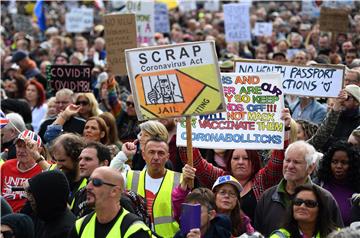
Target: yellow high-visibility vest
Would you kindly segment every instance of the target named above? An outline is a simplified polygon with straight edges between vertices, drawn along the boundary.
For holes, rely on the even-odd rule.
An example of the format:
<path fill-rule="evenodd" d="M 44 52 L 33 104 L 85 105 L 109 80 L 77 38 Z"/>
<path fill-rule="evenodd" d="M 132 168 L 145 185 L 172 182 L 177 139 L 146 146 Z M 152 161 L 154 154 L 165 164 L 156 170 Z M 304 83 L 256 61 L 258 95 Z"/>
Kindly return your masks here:
<path fill-rule="evenodd" d="M 137 221 L 132 224 L 128 228 L 125 232 L 125 234 L 121 234 L 121 228 L 120 228 L 125 216 L 129 213 L 127 210 L 123 209 L 123 211 L 107 235 L 106 238 L 126 238 L 139 231 L 139 230 L 143 230 L 149 233 L 150 238 L 151 237 L 151 233 L 150 228 L 149 228 L 141 221 Z M 81 227 L 84 220 L 86 216 L 79 219 L 75 223 L 77 234 L 84 238 L 91 238 L 95 237 L 96 214 L 97 213 L 92 213 L 94 214 L 88 214 L 92 216 L 88 223 L 85 226 L 81 234 L 80 233 Z"/>
<path fill-rule="evenodd" d="M 148 215 L 152 216 L 152 220 L 154 224 L 154 232 L 159 235 L 165 238 L 169 237 L 173 237 L 179 229 L 179 225 L 173 217 L 171 193 L 174 188 L 179 185 L 182 177 L 182 174 L 170 170 L 166 170 L 166 173 L 154 200 L 153 205 L 153 213 Z M 134 171 L 130 170 L 127 174 L 127 181 L 126 188 L 136 193 L 145 198 L 145 183 L 146 169 L 140 171 Z"/>

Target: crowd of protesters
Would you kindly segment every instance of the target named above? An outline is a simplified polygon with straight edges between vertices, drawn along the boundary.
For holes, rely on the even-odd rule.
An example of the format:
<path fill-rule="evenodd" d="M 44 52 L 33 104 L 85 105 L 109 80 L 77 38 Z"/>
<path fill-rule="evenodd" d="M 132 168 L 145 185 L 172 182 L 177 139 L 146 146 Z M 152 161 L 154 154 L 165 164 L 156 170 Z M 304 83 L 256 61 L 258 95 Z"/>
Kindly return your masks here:
<path fill-rule="evenodd" d="M 285 95 L 286 108 L 280 113 L 285 126 L 284 149 L 268 151 L 242 149 L 228 150 L 193 148 L 193 167 L 187 164 L 188 156 L 186 148 L 176 146 L 176 119 L 165 119 L 142 122 L 138 121 L 128 76 L 114 75 L 108 68 L 106 62 L 107 51 L 102 16 L 110 12 L 118 11 L 111 1 L 44 1 L 43 5 L 46 18 L 45 29 L 41 29 L 33 17 L 34 2 L 1 1 L 1 112 L 1 171 L 1 234 L 5 237 L 98 237 L 275 237 L 360 237 L 360 1 L 347 1 L 349 5 L 339 4 L 349 9 L 349 31 L 342 33 L 321 32 L 318 19 L 302 13 L 302 1 L 262 2 L 253 1 L 250 8 L 250 23 L 253 29 L 256 22 L 273 22 L 272 36 L 255 36 L 252 31 L 250 42 L 225 42 L 224 11 L 212 12 L 204 10 L 204 2 L 197 2 L 197 10 L 181 12 L 178 7 L 169 10 L 170 33 L 155 32 L 155 45 L 161 45 L 210 40 L 215 41 L 219 65 L 221 72 L 232 72 L 235 59 L 255 59 L 300 65 L 345 65 L 343 88 L 337 98 L 320 98 Z M 91 92 L 77 93 L 65 88 L 52 95 L 47 88 L 46 65 L 91 65 Z M 66 33 L 64 14 L 75 5 L 94 8 L 94 27 L 88 33 Z M 181 208 L 183 202 L 201 205 L 201 226 L 183 234 Z M 18 31 L 14 21 L 20 15 L 32 20 L 31 28 Z"/>

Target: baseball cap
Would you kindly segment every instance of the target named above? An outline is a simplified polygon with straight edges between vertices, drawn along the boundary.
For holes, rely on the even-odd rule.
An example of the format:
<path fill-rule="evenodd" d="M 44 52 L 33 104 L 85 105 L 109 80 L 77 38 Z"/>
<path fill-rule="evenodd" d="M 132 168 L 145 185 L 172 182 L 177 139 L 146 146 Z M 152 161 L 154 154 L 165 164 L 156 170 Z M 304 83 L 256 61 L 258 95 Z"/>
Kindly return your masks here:
<path fill-rule="evenodd" d="M 224 175 L 226 176 L 220 176 L 215 182 L 212 188 L 213 192 L 216 187 L 217 187 L 224 184 L 230 184 L 234 186 L 238 190 L 239 194 L 243 189 L 241 185 L 233 176 L 229 175 Z"/>
<path fill-rule="evenodd" d="M 15 52 L 13 56 L 12 57 L 12 62 L 15 63 L 16 63 L 22 60 L 28 56 L 28 54 L 24 51 L 18 50 L 20 51 Z"/>
<path fill-rule="evenodd" d="M 360 102 L 360 87 L 356 85 L 352 84 L 348 85 L 347 85 L 344 90 L 352 96 L 359 102 Z"/>
<path fill-rule="evenodd" d="M 38 135 L 34 132 L 30 130 L 23 130 L 25 131 L 21 132 L 15 140 L 14 143 L 16 144 L 19 139 L 21 140 L 25 140 L 25 138 L 29 138 L 32 140 L 30 141 L 36 142 L 37 146 L 40 147 L 42 143 L 40 136 Z"/>

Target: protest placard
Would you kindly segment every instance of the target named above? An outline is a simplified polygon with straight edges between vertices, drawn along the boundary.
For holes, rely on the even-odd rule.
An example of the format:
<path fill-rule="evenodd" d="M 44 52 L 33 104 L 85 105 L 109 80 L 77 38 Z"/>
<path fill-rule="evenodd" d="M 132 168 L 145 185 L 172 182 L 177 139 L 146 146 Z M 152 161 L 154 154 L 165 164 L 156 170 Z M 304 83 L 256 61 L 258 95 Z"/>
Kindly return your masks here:
<path fill-rule="evenodd" d="M 257 36 L 271 36 L 272 34 L 272 23 L 270 22 L 256 22 L 255 24 L 254 31 L 254 35 Z"/>
<path fill-rule="evenodd" d="M 223 4 L 224 12 L 225 34 L 226 42 L 242 42 L 251 40 L 250 22 L 249 11 L 250 5 L 246 4 Z"/>
<path fill-rule="evenodd" d="M 343 80 L 345 67 L 337 65 L 313 65 L 309 66 L 286 63 L 273 62 L 258 60 L 237 60 L 235 63 L 235 73 L 254 73 L 277 72 L 282 73 L 282 84 L 285 94 L 299 95 L 302 96 L 325 97 L 337 97 L 343 85 Z"/>
<path fill-rule="evenodd" d="M 137 47 L 136 36 L 136 22 L 134 14 L 112 14 L 104 16 L 105 36 L 107 51 L 107 63 L 112 73 L 119 75 L 126 75 L 127 73 L 126 69 L 125 52 L 124 54 L 125 49 L 135 48 Z"/>
<path fill-rule="evenodd" d="M 206 0 L 204 3 L 204 9 L 211 12 L 216 12 L 220 11 L 220 0 Z"/>
<path fill-rule="evenodd" d="M 249 74 L 223 73 L 221 75 L 227 112 L 198 116 L 192 118 L 192 139 L 194 147 L 214 149 L 234 149 L 238 148 L 251 149 L 282 149 L 284 140 L 284 123 L 280 119 L 283 106 L 283 92 L 281 84 L 281 73 L 271 73 L 263 74 L 259 73 Z M 177 146 L 186 146 L 185 124 L 182 120 L 177 126 Z"/>
<path fill-rule="evenodd" d="M 348 14 L 349 14 L 348 10 L 344 9 L 339 9 L 322 7 L 320 11 L 320 31 L 337 32 L 348 32 L 349 28 L 349 21 Z"/>
<path fill-rule="evenodd" d="M 197 9 L 196 5 L 196 1 L 194 0 L 178 0 L 179 6 L 180 13 L 181 12 L 186 12 L 193 11 Z"/>
<path fill-rule="evenodd" d="M 92 30 L 93 26 L 94 14 L 94 10 L 91 8 L 72 8 L 71 11 L 65 14 L 65 28 L 67 32 L 78 33 L 85 32 L 89 32 Z"/>
<path fill-rule="evenodd" d="M 14 25 L 15 30 L 21 32 L 19 31 L 24 32 L 30 35 L 33 35 L 33 29 L 31 21 L 29 17 L 24 15 L 18 14 L 12 14 L 12 21 Z"/>
<path fill-rule="evenodd" d="M 220 73 L 215 48 L 215 43 L 212 41 L 202 41 L 204 42 L 187 43 L 125 50 L 127 69 L 132 90 L 134 97 L 135 107 L 139 120 L 205 114 L 212 112 L 224 111 L 225 107 L 221 83 L 220 82 Z"/>
<path fill-rule="evenodd" d="M 83 65 L 48 65 L 46 69 L 47 79 L 47 90 L 53 95 L 61 89 L 66 88 L 70 89 L 74 92 L 88 92 L 92 90 L 90 86 L 91 82 L 91 70 L 92 70 L 91 66 Z"/>
<path fill-rule="evenodd" d="M 135 13 L 136 17 L 137 35 L 137 41 L 138 45 L 145 44 L 149 45 L 153 45 L 154 43 L 155 24 L 154 15 L 155 11 L 154 2 L 152 1 L 129 0 L 128 0 L 125 1 L 125 6 L 121 9 L 119 13 Z"/>
<path fill-rule="evenodd" d="M 155 32 L 168 33 L 170 32 L 170 27 L 169 16 L 167 6 L 165 3 L 156 3 L 155 6 Z"/>

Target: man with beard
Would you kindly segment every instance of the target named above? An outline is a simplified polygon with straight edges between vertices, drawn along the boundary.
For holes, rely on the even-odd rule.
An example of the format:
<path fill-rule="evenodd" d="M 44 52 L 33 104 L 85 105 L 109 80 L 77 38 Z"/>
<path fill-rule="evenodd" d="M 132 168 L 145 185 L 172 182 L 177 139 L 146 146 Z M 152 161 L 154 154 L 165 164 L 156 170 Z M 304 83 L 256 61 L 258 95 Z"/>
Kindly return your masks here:
<path fill-rule="evenodd" d="M 344 90 L 347 94 L 347 98 L 343 103 L 343 109 L 340 114 L 337 124 L 332 134 L 327 143 L 323 149 L 323 151 L 326 151 L 333 141 L 343 140 L 347 140 L 351 134 L 353 130 L 357 128 L 360 124 L 360 87 L 354 84 L 345 86 Z"/>
<path fill-rule="evenodd" d="M 63 134 L 56 138 L 51 148 L 51 152 L 53 157 L 57 164 L 57 168 L 64 172 L 69 183 L 70 189 L 70 193 L 68 199 L 68 203 L 72 209 L 75 201 L 74 197 L 76 192 L 82 188 L 86 186 L 87 182 L 86 178 L 82 178 L 80 175 L 79 162 L 79 157 L 82 151 L 85 146 L 85 141 L 79 136 L 71 133 Z"/>
<path fill-rule="evenodd" d="M 80 172 L 80 177 L 87 180 L 95 169 L 101 166 L 107 166 L 110 164 L 111 156 L 110 150 L 104 145 L 98 142 L 89 142 L 82 151 L 78 159 Z M 77 218 L 79 218 L 90 213 L 94 209 L 87 205 L 86 196 L 86 187 L 84 187 L 75 193 L 75 197 L 74 206 L 72 207 L 72 211 Z"/>
<path fill-rule="evenodd" d="M 137 217 L 121 207 L 119 201 L 124 188 L 124 180 L 121 174 L 115 170 L 108 167 L 102 166 L 103 167 L 96 168 L 91 175 L 87 188 L 87 202 L 95 207 L 95 212 L 92 213 L 76 221 L 75 225 L 69 237 L 72 238 L 85 237 L 89 238 L 96 237 L 121 237 L 142 238 L 151 237 L 151 230 Z"/>

